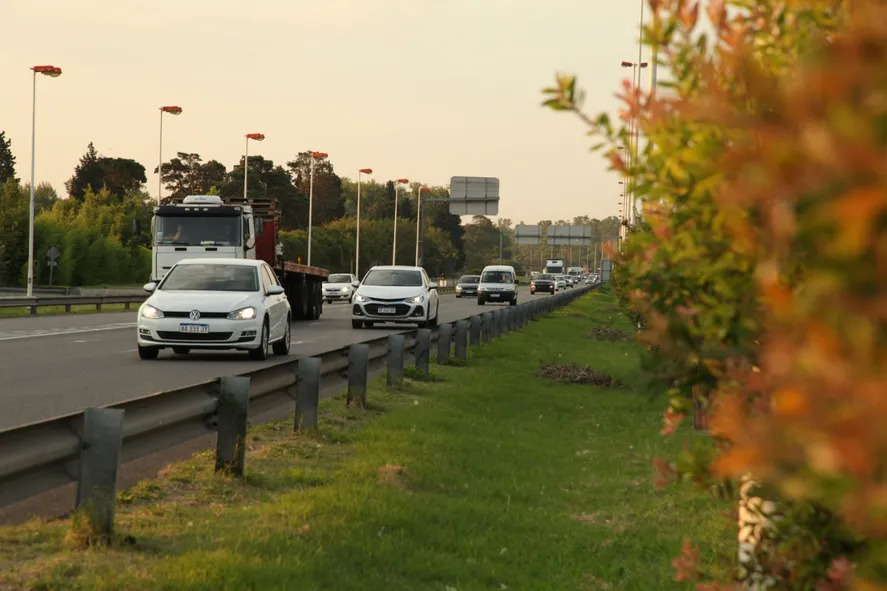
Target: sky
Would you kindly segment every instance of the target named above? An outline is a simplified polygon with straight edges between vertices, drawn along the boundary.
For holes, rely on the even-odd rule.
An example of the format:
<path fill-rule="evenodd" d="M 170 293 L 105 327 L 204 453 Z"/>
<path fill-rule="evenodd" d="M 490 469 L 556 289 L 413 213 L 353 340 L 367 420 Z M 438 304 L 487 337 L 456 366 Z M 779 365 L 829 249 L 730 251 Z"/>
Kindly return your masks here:
<path fill-rule="evenodd" d="M 631 71 L 620 68 L 621 60 L 637 61 L 641 0 L 131 0 L 0 0 L 0 74 L 0 127 L 11 140 L 20 179 L 30 181 L 32 65 L 54 64 L 64 71 L 58 79 L 38 75 L 36 98 L 36 183 L 50 182 L 60 195 L 90 140 L 102 156 L 132 158 L 145 165 L 150 195 L 157 195 L 160 105 L 181 105 L 183 114 L 163 118 L 163 161 L 168 161 L 178 151 L 199 153 L 204 160 L 217 159 L 229 169 L 242 158 L 246 133 L 265 133 L 264 143 L 250 142 L 250 152 L 283 164 L 305 149 L 327 152 L 337 174 L 355 179 L 358 168 L 371 167 L 378 182 L 402 177 L 432 185 L 448 185 L 451 176 L 486 176 L 500 178 L 499 216 L 526 223 L 585 215 L 600 218 L 618 214 L 619 178 L 590 147 L 597 142 L 574 115 L 541 107 L 543 87 L 553 85 L 556 72 L 575 73 L 586 92 L 586 112 L 616 114 L 620 108 L 615 94 Z"/>

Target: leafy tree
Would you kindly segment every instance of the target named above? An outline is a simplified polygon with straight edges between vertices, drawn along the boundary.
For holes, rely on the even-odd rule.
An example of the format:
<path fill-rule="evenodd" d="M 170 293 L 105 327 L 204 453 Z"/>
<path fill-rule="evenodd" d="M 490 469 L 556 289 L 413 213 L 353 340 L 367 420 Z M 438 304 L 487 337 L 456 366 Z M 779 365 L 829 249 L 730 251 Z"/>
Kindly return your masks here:
<path fill-rule="evenodd" d="M 281 166 L 275 166 L 273 161 L 264 159 L 261 155 L 251 155 L 248 160 L 249 164 L 247 189 L 249 198 L 262 198 L 276 201 L 281 214 L 281 228 L 287 230 L 307 226 L 307 201 L 292 184 L 290 174 Z M 219 194 L 224 198 L 243 195 L 243 180 L 244 170 L 243 157 L 240 161 L 227 175 L 225 183 Z"/>
<path fill-rule="evenodd" d="M 177 156 L 163 164 L 163 181 L 169 200 L 173 202 L 181 202 L 187 195 L 204 194 L 210 194 L 214 187 L 218 191 L 228 180 L 225 166 L 214 159 L 204 163 L 198 153 L 177 152 Z M 241 163 L 240 171 L 242 180 L 243 168 Z M 153 173 L 157 173 L 156 166 Z"/>
<path fill-rule="evenodd" d="M 315 160 L 314 167 L 314 183 L 313 190 L 312 223 L 319 226 L 343 217 L 345 213 L 345 205 L 342 193 L 342 181 L 335 173 L 331 162 L 327 159 Z M 287 162 L 287 166 L 298 194 L 306 196 L 305 206 L 309 193 L 311 160 L 313 151 L 301 151 L 294 160 Z M 307 210 L 304 216 L 305 221 L 303 227 L 307 227 Z"/>
<path fill-rule="evenodd" d="M 0 131 L 0 183 L 5 183 L 7 179 L 11 178 L 18 181 L 15 175 L 15 165 L 16 159 L 11 150 L 11 139 L 7 139 L 4 131 Z"/>
<path fill-rule="evenodd" d="M 0 285 L 22 285 L 19 271 L 27 260 L 29 195 L 22 188 L 14 178 L 9 177 L 3 185 L 0 194 Z"/>
<path fill-rule="evenodd" d="M 105 187 L 109 190 L 110 194 L 120 199 L 127 194 L 139 190 L 143 184 L 147 181 L 144 166 L 131 159 L 99 156 L 92 142 L 89 142 L 86 152 L 81 158 L 72 177 L 65 183 L 69 196 L 82 202 L 87 190 L 98 191 Z"/>
<path fill-rule="evenodd" d="M 99 156 L 91 141 L 88 145 L 86 153 L 81 157 L 79 163 L 75 168 L 74 175 L 66 183 L 66 188 L 70 197 L 78 201 L 82 201 L 87 190 L 99 190 L 103 185 L 103 173 L 102 168 L 99 163 Z"/>

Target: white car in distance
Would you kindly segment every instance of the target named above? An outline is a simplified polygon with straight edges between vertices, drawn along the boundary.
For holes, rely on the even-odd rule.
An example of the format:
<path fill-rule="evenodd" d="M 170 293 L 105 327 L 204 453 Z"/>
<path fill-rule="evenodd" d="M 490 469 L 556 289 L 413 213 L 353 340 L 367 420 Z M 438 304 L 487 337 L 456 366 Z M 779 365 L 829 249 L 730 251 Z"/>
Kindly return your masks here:
<path fill-rule="evenodd" d="M 434 326 L 438 324 L 439 298 L 436 282 L 431 282 L 423 268 L 412 266 L 375 266 L 368 271 L 362 282 L 353 284 L 356 289 L 352 302 L 352 327 L 358 329 L 364 326 L 371 327 L 376 323 L 415 323 L 422 327 Z"/>
<path fill-rule="evenodd" d="M 252 359 L 265 360 L 272 350 L 275 355 L 288 355 L 291 340 L 290 329 L 292 313 L 285 291 L 271 267 L 262 260 L 217 258 L 201 259 L 181 259 L 170 269 L 159 283 L 150 282 L 143 287 L 151 294 L 139 308 L 137 319 L 137 336 L 138 352 L 141 359 L 157 359 L 160 349 L 171 348 L 176 354 L 187 354 L 192 349 L 234 349 L 247 351 Z"/>
<path fill-rule="evenodd" d="M 330 274 L 327 279 L 322 285 L 322 297 L 325 302 L 340 301 L 350 301 L 353 293 L 353 283 L 358 281 L 357 277 L 353 274 L 347 273 L 338 273 L 334 274 Z"/>

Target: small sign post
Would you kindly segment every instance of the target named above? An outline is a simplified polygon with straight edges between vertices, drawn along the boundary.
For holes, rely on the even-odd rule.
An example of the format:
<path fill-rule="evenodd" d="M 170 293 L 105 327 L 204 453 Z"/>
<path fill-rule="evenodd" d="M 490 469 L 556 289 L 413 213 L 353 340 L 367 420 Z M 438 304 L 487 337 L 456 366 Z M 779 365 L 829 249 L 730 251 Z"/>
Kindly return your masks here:
<path fill-rule="evenodd" d="M 50 268 L 49 283 L 50 288 L 52 285 L 53 274 L 54 268 L 58 266 L 58 257 L 60 256 L 60 252 L 56 246 L 51 246 L 47 251 L 46 255 L 48 260 L 47 259 L 47 264 Z"/>

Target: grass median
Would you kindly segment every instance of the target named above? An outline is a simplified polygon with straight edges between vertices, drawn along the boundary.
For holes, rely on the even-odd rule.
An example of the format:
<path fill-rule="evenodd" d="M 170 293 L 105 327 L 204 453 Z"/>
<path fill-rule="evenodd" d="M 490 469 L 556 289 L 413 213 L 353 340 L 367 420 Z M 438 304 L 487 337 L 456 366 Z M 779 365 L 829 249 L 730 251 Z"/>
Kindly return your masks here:
<path fill-rule="evenodd" d="M 368 410 L 345 408 L 342 397 L 323 401 L 319 432 L 294 435 L 289 424 L 264 425 L 250 430 L 246 474 L 242 479 L 214 475 L 211 452 L 168 468 L 162 476 L 120 493 L 115 541 L 109 548 L 78 549 L 78 532 L 68 520 L 0 529 L 0 589 L 395 589 L 457 591 L 480 589 L 679 589 L 670 564 L 687 536 L 700 544 L 701 561 L 735 552 L 735 535 L 719 501 L 688 486 L 654 487 L 653 458 L 674 452 L 697 435 L 684 429 L 672 440 L 658 435 L 664 401 L 637 394 L 638 346 L 624 339 L 632 328 L 607 294 L 592 293 L 529 327 L 472 350 L 467 366 L 433 367 L 429 379 L 410 371 L 402 387 L 389 391 L 379 379 L 370 386 Z"/>

